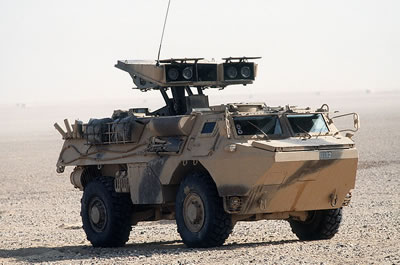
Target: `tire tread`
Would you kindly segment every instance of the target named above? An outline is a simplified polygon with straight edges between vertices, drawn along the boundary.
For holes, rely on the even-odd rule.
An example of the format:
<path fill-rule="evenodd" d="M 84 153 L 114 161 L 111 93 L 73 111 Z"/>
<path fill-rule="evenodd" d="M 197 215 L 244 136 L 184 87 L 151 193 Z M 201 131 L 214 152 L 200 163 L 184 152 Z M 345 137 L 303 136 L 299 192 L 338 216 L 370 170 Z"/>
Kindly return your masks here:
<path fill-rule="evenodd" d="M 223 206 L 222 198 L 218 194 L 217 189 L 214 183 L 209 175 L 197 173 L 194 173 L 186 177 L 190 179 L 184 179 L 183 183 L 189 182 L 193 179 L 196 179 L 202 183 L 208 191 L 209 195 L 208 199 L 211 204 L 215 205 L 216 209 L 214 213 L 214 218 L 212 218 L 211 230 L 209 232 L 201 242 L 192 242 L 185 240 L 185 233 L 180 225 L 178 225 L 178 231 L 182 238 L 185 244 L 189 247 L 199 247 L 204 248 L 221 246 L 229 236 L 233 229 L 232 221 L 231 220 L 231 216 L 224 211 Z"/>
<path fill-rule="evenodd" d="M 106 240 L 100 239 L 98 235 L 91 228 L 89 223 L 83 221 L 83 227 L 87 235 L 87 239 L 91 242 L 94 247 L 120 247 L 124 246 L 129 239 L 130 232 L 132 228 L 130 222 L 133 207 L 130 199 L 129 194 L 123 194 L 115 192 L 114 185 L 114 177 L 100 176 L 93 180 L 89 185 L 93 182 L 102 185 L 110 195 L 111 199 L 112 209 L 113 207 L 112 215 L 109 221 L 112 222 L 112 226 L 109 231 Z M 82 206 L 85 202 L 85 192 L 82 198 Z M 82 219 L 84 214 L 84 207 L 82 207 L 81 213 Z"/>
<path fill-rule="evenodd" d="M 310 223 L 293 220 L 289 220 L 290 225 L 293 233 L 301 240 L 307 241 L 316 240 L 331 239 L 338 232 L 342 218 L 342 208 L 337 208 L 339 209 L 321 210 L 315 212 L 316 216 L 314 221 Z"/>

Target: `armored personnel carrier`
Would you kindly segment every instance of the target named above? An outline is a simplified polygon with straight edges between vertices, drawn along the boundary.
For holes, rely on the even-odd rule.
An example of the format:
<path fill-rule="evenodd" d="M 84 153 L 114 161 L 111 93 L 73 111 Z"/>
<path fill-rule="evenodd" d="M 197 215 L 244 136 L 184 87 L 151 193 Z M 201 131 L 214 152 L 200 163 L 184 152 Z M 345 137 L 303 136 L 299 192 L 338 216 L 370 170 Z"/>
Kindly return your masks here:
<path fill-rule="evenodd" d="M 64 120 L 66 130 L 56 123 L 55 127 L 62 135 L 64 142 L 57 164 L 57 172 L 62 173 L 67 165 L 74 167 L 70 177 L 71 183 L 83 193 L 81 208 L 83 227 L 89 241 L 96 247 L 121 247 L 128 241 L 131 227 L 142 221 L 175 220 L 183 242 L 189 247 L 211 247 L 223 245 L 237 221 L 255 221 L 265 219 L 282 219 L 288 221 L 293 231 L 300 240 L 331 239 L 338 231 L 342 216 L 342 207 L 349 204 L 356 177 L 358 154 L 351 137 L 359 125 L 358 115 L 351 112 L 355 126 L 345 134 L 335 126 L 334 119 L 345 115 L 333 117 L 326 104 L 315 110 L 309 108 L 281 107 L 271 107 L 261 103 L 235 103 L 213 106 L 209 105 L 208 97 L 203 93 L 206 88 L 224 88 L 231 85 L 248 85 L 253 83 L 257 72 L 256 58 L 245 57 L 235 58 L 224 58 L 220 63 L 206 61 L 201 58 L 190 58 L 155 61 L 118 61 L 116 67 L 129 73 L 137 89 L 142 91 L 159 90 L 165 102 L 165 106 L 152 112 L 146 108 L 133 108 L 127 111 L 115 110 L 111 117 L 100 119 L 91 119 L 86 123 L 75 121 L 71 126 L 68 120 Z"/>

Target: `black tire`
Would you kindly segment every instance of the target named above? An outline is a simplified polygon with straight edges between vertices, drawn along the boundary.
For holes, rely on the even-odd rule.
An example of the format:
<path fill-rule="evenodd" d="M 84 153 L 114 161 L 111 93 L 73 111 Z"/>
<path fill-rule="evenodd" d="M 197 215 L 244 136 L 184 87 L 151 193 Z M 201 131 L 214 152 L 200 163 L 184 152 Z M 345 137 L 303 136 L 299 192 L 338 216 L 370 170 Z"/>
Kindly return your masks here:
<path fill-rule="evenodd" d="M 85 188 L 81 203 L 81 215 L 83 224 L 83 228 L 86 234 L 88 239 L 94 247 L 120 247 L 125 245 L 129 238 L 131 227 L 132 205 L 129 194 L 121 193 L 116 193 L 114 189 L 114 178 L 110 177 L 99 177 L 88 183 L 88 184 Z"/>
<path fill-rule="evenodd" d="M 338 231 L 342 218 L 342 208 L 337 209 L 325 210 L 319 210 L 310 212 L 307 220 L 303 222 L 294 220 L 289 220 L 290 225 L 292 229 L 293 233 L 295 233 L 299 239 L 305 241 L 318 240 L 331 239 Z"/>
<path fill-rule="evenodd" d="M 232 232 L 233 226 L 231 216 L 224 211 L 222 198 L 218 196 L 217 188 L 209 175 L 196 173 L 188 176 L 181 182 L 176 199 L 176 221 L 178 231 L 185 245 L 194 248 L 200 247 L 201 248 L 221 246 Z"/>

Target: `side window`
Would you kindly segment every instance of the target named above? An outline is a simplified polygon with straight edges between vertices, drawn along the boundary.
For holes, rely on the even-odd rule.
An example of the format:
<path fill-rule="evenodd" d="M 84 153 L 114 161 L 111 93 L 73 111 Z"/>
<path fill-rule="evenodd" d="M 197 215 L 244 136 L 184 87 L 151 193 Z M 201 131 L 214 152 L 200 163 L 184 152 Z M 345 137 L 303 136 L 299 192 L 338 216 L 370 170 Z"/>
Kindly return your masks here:
<path fill-rule="evenodd" d="M 213 132 L 216 124 L 216 122 L 205 122 L 201 131 L 201 134 L 209 134 Z"/>

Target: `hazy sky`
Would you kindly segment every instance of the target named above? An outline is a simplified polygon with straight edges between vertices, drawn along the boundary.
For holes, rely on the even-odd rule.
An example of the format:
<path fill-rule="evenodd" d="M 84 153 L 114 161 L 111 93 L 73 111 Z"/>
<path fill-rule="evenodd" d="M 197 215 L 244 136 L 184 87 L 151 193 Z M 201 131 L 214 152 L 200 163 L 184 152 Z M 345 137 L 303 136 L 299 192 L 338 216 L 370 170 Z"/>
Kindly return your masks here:
<path fill-rule="evenodd" d="M 162 51 L 162 58 L 179 57 L 201 57 L 218 59 L 229 56 L 260 56 L 258 77 L 254 85 L 244 88 L 254 94 L 282 91 L 299 91 L 364 90 L 368 89 L 373 91 L 400 90 L 400 1 L 345 0 L 341 1 L 260 1 L 172 0 Z M 0 103 L 67 101 L 75 101 L 141 98 L 147 96 L 130 89 L 133 84 L 128 74 L 113 67 L 118 59 L 156 59 L 159 42 L 167 4 L 167 0 L 136 1 L 110 1 L 0 0 Z M 233 91 L 244 87 L 231 87 Z"/>

